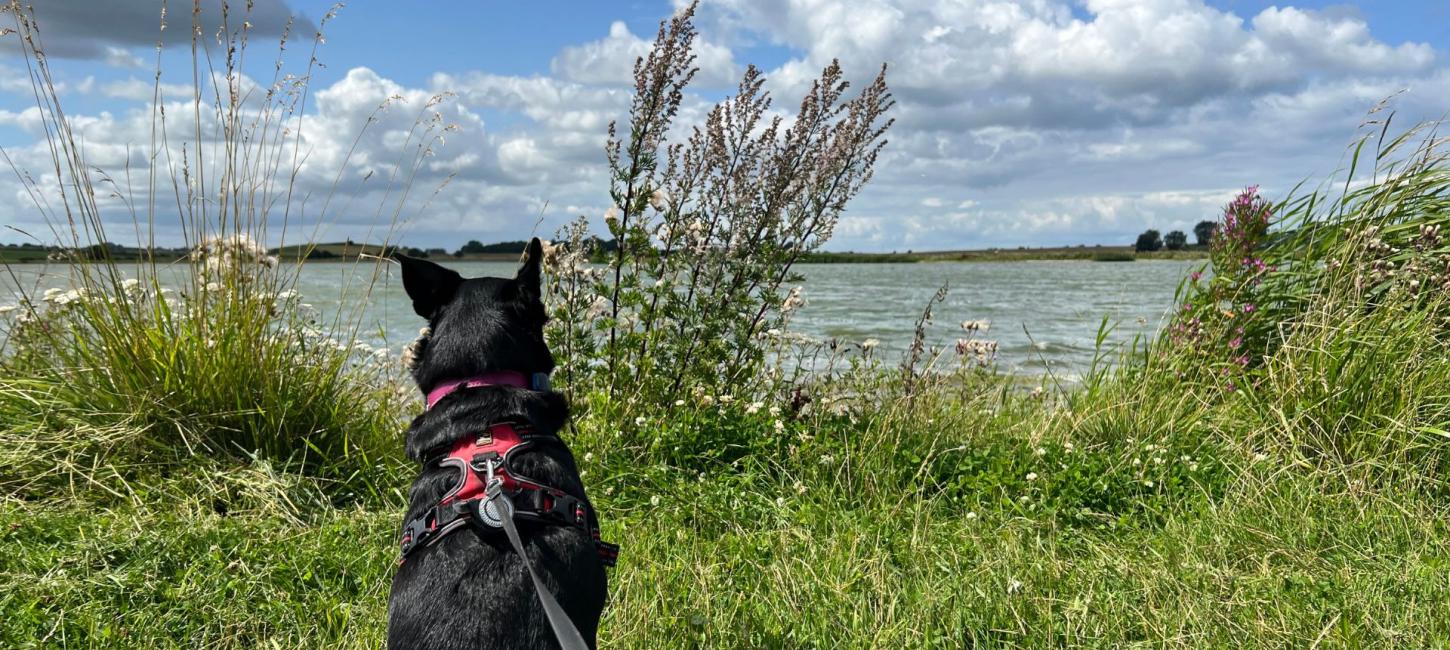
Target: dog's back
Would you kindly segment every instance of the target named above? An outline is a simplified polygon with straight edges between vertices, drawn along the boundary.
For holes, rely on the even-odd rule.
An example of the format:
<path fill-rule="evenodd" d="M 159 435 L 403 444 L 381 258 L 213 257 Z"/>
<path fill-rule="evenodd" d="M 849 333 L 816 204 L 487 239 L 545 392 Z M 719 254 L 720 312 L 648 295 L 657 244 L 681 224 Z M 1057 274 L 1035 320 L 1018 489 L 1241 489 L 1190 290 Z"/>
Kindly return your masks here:
<path fill-rule="evenodd" d="M 558 490 L 578 501 L 588 526 L 562 525 L 515 519 L 524 552 L 585 641 L 592 647 L 606 598 L 606 575 L 594 534 L 598 530 L 572 455 L 557 436 L 567 419 L 567 404 L 559 392 L 504 385 L 464 387 L 448 394 L 415 419 L 406 434 L 406 454 L 421 465 L 411 489 L 405 522 L 415 522 L 459 486 L 468 468 L 439 463 L 440 456 L 503 421 L 526 422 L 536 444 L 522 445 L 507 457 L 507 471 Z M 394 578 L 389 603 L 388 647 L 396 649 L 549 648 L 560 647 L 525 564 L 501 529 L 488 527 L 471 517 L 464 526 L 411 547 Z M 429 262 L 398 256 L 403 268 L 403 283 L 417 313 L 429 321 L 431 333 L 422 340 L 412 374 L 425 394 L 450 380 L 501 372 L 546 376 L 554 365 L 542 335 L 546 319 L 540 292 L 541 245 L 536 238 L 529 243 L 524 264 L 515 279 L 483 278 L 465 280 L 455 272 Z"/>
<path fill-rule="evenodd" d="M 473 525 L 409 555 L 395 575 L 389 605 L 389 648 L 550 648 L 558 646 L 524 564 L 510 546 L 502 531 L 481 531 Z M 590 535 L 576 527 L 521 525 L 521 537 L 530 559 L 586 641 L 593 645 L 606 594 L 606 576 Z M 518 473 L 540 480 L 582 499 L 585 494 L 566 450 L 541 449 L 516 457 Z M 407 522 L 436 504 L 459 480 L 452 467 L 426 468 L 411 487 Z M 430 425 L 464 429 L 468 425 L 448 422 Z M 478 401 L 484 396 L 461 394 L 457 399 Z M 469 391 L 508 390 L 495 388 Z"/>

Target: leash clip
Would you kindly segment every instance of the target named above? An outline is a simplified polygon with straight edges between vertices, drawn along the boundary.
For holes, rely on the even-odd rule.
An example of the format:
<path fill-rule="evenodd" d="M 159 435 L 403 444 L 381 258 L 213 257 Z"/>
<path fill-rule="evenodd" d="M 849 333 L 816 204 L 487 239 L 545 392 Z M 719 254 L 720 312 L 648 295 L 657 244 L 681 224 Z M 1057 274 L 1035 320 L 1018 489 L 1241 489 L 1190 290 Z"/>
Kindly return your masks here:
<path fill-rule="evenodd" d="M 502 528 L 504 524 L 503 519 L 513 517 L 514 510 L 512 502 L 509 496 L 502 492 L 503 484 L 502 478 L 497 476 L 495 470 L 497 459 L 490 458 L 485 461 L 486 479 L 485 498 L 478 501 L 477 510 L 477 516 L 485 525 L 494 528 Z"/>

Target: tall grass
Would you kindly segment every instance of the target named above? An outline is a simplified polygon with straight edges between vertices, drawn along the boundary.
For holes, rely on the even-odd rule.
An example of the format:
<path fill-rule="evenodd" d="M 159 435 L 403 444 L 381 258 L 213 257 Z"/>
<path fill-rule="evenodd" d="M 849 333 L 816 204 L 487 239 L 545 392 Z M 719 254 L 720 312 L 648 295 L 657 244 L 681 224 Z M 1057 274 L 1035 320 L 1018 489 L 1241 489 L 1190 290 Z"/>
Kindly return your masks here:
<path fill-rule="evenodd" d="M 94 250 L 99 260 L 71 259 L 61 268 L 69 287 L 23 297 L 5 330 L 4 370 L 9 376 L 0 395 L 4 447 L 0 487 L 30 498 L 77 486 L 100 487 L 99 494 L 133 492 L 133 479 L 185 470 L 223 481 L 232 469 L 258 461 L 323 479 L 331 494 L 393 495 L 397 489 L 383 481 L 401 462 L 396 439 L 405 399 L 387 354 L 357 341 L 360 314 L 382 269 L 375 257 L 351 276 L 362 280 L 342 288 L 344 307 L 332 314 L 316 313 L 296 292 L 302 262 L 287 264 L 268 254 L 266 245 L 317 232 L 334 214 L 353 208 L 350 197 L 333 204 L 333 193 L 349 170 L 351 150 L 336 171 L 307 167 L 309 82 L 317 68 L 321 32 L 302 36 L 307 63 L 295 69 L 283 55 L 298 37 L 285 28 L 265 87 L 249 77 L 255 52 L 247 7 L 221 4 L 220 25 L 202 24 L 203 11 L 186 12 L 190 25 L 169 25 L 190 34 L 192 92 L 185 98 L 164 98 L 159 53 L 144 169 L 101 170 L 92 165 L 56 90 L 38 26 L 27 9 L 15 1 L 5 8 L 19 39 L 51 157 L 48 170 L 35 172 L 6 155 L 50 231 L 48 244 L 74 251 Z M 423 105 L 390 171 L 380 175 L 382 233 L 387 239 L 421 202 L 411 194 L 413 176 L 447 127 L 433 109 L 442 96 Z M 133 264 L 110 260 L 106 246 L 118 229 L 144 247 L 154 246 L 159 232 L 178 232 L 192 255 L 170 266 L 145 258 Z M 308 180 L 328 176 L 332 187 L 317 199 Z M 398 100 L 385 98 L 357 140 Z M 158 29 L 168 28 L 166 11 L 160 13 Z M 336 7 L 319 22 L 325 29 Z"/>

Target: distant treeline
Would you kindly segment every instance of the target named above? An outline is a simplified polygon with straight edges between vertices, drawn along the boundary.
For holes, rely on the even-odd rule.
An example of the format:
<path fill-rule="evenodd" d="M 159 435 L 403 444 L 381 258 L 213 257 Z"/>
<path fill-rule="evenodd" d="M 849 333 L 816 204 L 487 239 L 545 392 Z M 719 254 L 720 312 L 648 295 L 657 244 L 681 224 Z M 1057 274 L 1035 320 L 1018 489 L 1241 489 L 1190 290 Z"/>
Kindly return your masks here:
<path fill-rule="evenodd" d="M 805 263 L 900 263 L 946 261 L 1088 260 L 1099 261 L 1131 261 L 1135 259 L 1195 258 L 1206 256 L 1207 247 L 1202 245 L 1177 245 L 1176 236 L 1173 245 L 1108 246 L 1027 247 L 948 251 L 915 251 L 878 253 L 858 252 L 815 252 L 807 254 L 801 261 Z M 514 261 L 527 246 L 524 240 L 509 241 L 485 244 L 473 239 L 451 253 L 447 249 L 359 243 L 348 240 L 341 242 L 296 245 L 270 249 L 270 253 L 288 261 L 299 260 L 352 261 L 362 257 L 390 257 L 398 253 L 418 258 L 487 261 Z M 9 244 L 0 246 L 0 263 L 59 261 L 93 261 L 107 259 L 114 261 L 152 260 L 166 262 L 182 259 L 190 252 L 184 248 L 139 248 L 106 243 L 77 249 L 31 244 Z M 595 262 L 600 262 L 617 250 L 617 242 L 596 237 L 590 241 Z M 1211 238 L 1212 232 L 1202 233 Z"/>

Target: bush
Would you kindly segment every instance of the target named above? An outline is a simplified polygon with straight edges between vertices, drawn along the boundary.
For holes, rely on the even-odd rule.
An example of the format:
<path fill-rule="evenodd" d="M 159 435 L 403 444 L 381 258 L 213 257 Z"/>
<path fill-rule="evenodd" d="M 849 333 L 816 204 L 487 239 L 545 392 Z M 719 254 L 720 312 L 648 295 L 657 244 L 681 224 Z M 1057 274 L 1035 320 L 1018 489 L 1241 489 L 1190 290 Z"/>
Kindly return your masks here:
<path fill-rule="evenodd" d="M 1194 226 L 1193 231 L 1197 246 L 1209 246 L 1218 228 L 1218 222 L 1210 220 L 1204 220 L 1199 222 Z"/>
<path fill-rule="evenodd" d="M 1136 252 L 1152 252 L 1160 250 L 1163 245 L 1163 241 L 1158 230 L 1150 229 L 1142 233 L 1138 236 L 1134 247 Z"/>
<path fill-rule="evenodd" d="M 1174 230 L 1164 236 L 1163 241 L 1165 247 L 1169 250 L 1181 250 L 1187 247 L 1187 236 L 1181 231 Z"/>
<path fill-rule="evenodd" d="M 636 88 L 627 135 L 620 136 L 612 124 L 607 150 L 613 203 L 603 220 L 617 247 L 604 252 L 583 218 L 560 235 L 561 242 L 546 256 L 551 278 L 551 346 L 560 359 L 558 373 L 563 386 L 600 386 L 628 412 L 666 407 L 700 390 L 715 394 L 761 384 L 766 337 L 783 328 L 790 313 L 804 302 L 792 267 L 827 241 L 845 205 L 869 180 L 889 122 L 885 115 L 893 103 L 882 73 L 851 99 L 840 66 L 833 61 L 812 86 L 791 121 L 767 112 L 772 103 L 759 70 L 748 67 L 735 95 L 724 100 L 682 142 L 668 139 L 684 91 L 694 75 L 692 6 L 661 25 L 653 49 L 635 65 Z M 602 256 L 602 268 L 586 264 Z"/>

